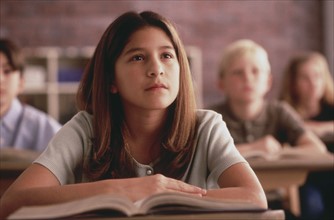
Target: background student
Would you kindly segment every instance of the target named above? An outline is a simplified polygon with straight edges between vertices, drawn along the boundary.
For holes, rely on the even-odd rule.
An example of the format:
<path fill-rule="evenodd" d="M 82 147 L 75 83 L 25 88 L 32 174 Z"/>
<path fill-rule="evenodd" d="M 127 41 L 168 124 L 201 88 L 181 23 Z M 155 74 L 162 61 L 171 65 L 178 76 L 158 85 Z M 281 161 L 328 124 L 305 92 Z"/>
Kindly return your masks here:
<path fill-rule="evenodd" d="M 20 102 L 18 96 L 24 87 L 24 82 L 23 73 L 24 63 L 23 56 L 18 47 L 11 41 L 7 39 L 0 39 L 0 110 L 0 149 L 9 148 L 29 150 L 37 151 L 41 151 L 45 149 L 49 141 L 60 128 L 61 126 L 58 122 L 43 112 L 29 105 Z"/>
<path fill-rule="evenodd" d="M 289 105 L 276 101 L 268 101 L 265 96 L 270 89 L 272 82 L 272 78 L 268 56 L 266 51 L 258 44 L 250 40 L 239 40 L 229 45 L 224 51 L 220 66 L 219 79 L 219 86 L 225 96 L 225 101 L 210 108 L 222 114 L 224 119 L 233 137 L 238 149 L 241 153 L 256 150 L 263 151 L 269 154 L 275 154 L 282 150 L 284 144 L 289 144 L 297 150 L 313 152 L 325 152 L 324 144 L 310 131 L 306 129 L 300 117 Z"/>
<path fill-rule="evenodd" d="M 269 155 L 276 155 L 282 150 L 284 145 L 288 144 L 292 147 L 294 151 L 305 151 L 311 153 L 321 153 L 327 151 L 324 145 L 317 136 L 306 128 L 298 114 L 287 104 L 276 101 L 268 101 L 265 96 L 271 87 L 272 79 L 270 65 L 267 53 L 264 48 L 251 40 L 243 39 L 232 43 L 224 50 L 220 64 L 219 77 L 219 86 L 223 93 L 225 98 L 223 102 L 210 108 L 222 114 L 223 117 L 238 149 L 244 155 L 254 151 L 262 151 Z"/>
<path fill-rule="evenodd" d="M 285 74 L 282 80 L 283 82 L 281 90 L 280 99 L 289 103 L 301 116 L 304 120 L 307 127 L 309 128 L 326 143 L 329 151 L 334 152 L 334 84 L 332 76 L 330 72 L 326 58 L 321 53 L 315 52 L 306 52 L 296 56 L 291 59 L 286 68 Z"/>
<path fill-rule="evenodd" d="M 128 12 L 117 18 L 107 29 L 103 35 L 80 83 L 77 99 L 81 111 L 68 122 L 51 141 L 47 149 L 17 180 L 2 197 L 1 204 L 2 217 L 25 205 L 52 204 L 102 194 L 117 194 L 126 196 L 135 201 L 160 192 L 178 192 L 198 196 L 247 200 L 263 208 L 267 207 L 265 195 L 256 175 L 235 147 L 232 139 L 220 115 L 210 110 L 196 110 L 190 70 L 185 50 L 177 33 L 170 21 L 153 12 L 144 12 L 140 13 Z"/>
<path fill-rule="evenodd" d="M 290 104 L 301 116 L 304 120 L 307 127 L 310 129 L 324 141 L 329 151 L 334 153 L 334 87 L 333 79 L 330 72 L 326 58 L 321 53 L 312 51 L 299 54 L 293 57 L 287 65 L 282 83 L 280 98 Z M 334 219 L 334 211 L 332 208 L 334 205 L 334 175 L 333 171 L 325 172 L 314 172 L 309 175 L 305 184 L 300 188 L 302 219 Z"/>

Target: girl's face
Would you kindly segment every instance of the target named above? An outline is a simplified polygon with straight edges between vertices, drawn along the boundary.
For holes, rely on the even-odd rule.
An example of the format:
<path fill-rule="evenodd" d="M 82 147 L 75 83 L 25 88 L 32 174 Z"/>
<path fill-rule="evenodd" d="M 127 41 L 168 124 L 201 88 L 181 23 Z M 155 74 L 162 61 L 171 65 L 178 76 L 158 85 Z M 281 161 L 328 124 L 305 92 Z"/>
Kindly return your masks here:
<path fill-rule="evenodd" d="M 296 86 L 295 88 L 300 102 L 319 101 L 320 101 L 324 93 L 324 79 L 322 73 L 321 75 L 321 70 L 320 65 L 319 65 L 313 60 L 309 60 L 299 66 L 297 70 L 296 81 Z"/>
<path fill-rule="evenodd" d="M 8 59 L 4 53 L 0 52 L 0 106 L 0 116 L 3 116 L 8 110 L 9 109 L 12 102 L 23 89 L 23 80 L 21 76 L 19 71 L 13 71 L 13 69 L 9 63 Z"/>
<path fill-rule="evenodd" d="M 176 99 L 179 89 L 179 84 L 180 66 L 172 43 L 167 35 L 161 29 L 152 27 L 147 27 L 137 31 L 130 37 L 129 41 L 123 50 L 115 65 L 115 79 L 111 87 L 111 93 L 119 93 L 125 110 L 133 109 L 136 110 L 142 109 L 149 110 L 155 110 L 166 109 Z"/>
<path fill-rule="evenodd" d="M 221 79 L 220 86 L 229 100 L 233 102 L 248 103 L 253 101 L 257 101 L 264 98 L 264 97 L 269 90 L 271 85 L 271 76 L 269 71 L 268 62 L 265 56 L 259 53 L 247 52 L 248 53 L 239 56 L 232 61 L 226 69 L 226 73 L 223 79 Z"/>

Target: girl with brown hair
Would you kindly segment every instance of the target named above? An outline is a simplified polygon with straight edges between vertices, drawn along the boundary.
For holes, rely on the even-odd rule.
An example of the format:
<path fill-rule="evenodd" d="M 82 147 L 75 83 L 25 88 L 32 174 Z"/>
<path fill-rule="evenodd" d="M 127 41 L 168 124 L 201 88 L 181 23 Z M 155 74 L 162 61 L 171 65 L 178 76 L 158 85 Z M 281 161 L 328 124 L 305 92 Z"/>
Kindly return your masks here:
<path fill-rule="evenodd" d="M 170 21 L 156 13 L 150 12 L 135 13 L 127 12 L 116 19 L 107 29 L 103 35 L 90 62 L 87 66 L 78 91 L 78 103 L 81 111 L 69 121 L 51 141 L 47 149 L 19 178 L 4 195 L 1 202 L 2 218 L 22 206 L 58 203 L 88 197 L 99 194 L 118 194 L 126 196 L 135 201 L 160 192 L 177 192 L 203 197 L 229 198 L 247 200 L 263 208 L 267 207 L 265 195 L 259 181 L 249 165 L 236 149 L 232 139 L 220 115 L 212 111 L 196 109 L 190 70 L 185 50 L 177 33 Z"/>

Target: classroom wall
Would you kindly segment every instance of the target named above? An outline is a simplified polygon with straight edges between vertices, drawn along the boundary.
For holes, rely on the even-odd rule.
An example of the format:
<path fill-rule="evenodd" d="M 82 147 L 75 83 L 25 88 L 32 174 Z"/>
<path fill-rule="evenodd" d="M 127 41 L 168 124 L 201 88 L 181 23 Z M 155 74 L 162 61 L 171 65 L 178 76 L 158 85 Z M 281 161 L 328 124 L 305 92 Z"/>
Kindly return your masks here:
<path fill-rule="evenodd" d="M 217 1 L 202 1 L 198 0 L 190 1 L 185 0 L 179 1 L 145 1 L 67 0 L 50 1 L 44 0 L 27 0 L 23 1 L 9 0 L 1 0 L 0 15 L 0 36 L 11 38 L 22 46 L 26 47 L 43 46 L 92 46 L 96 45 L 101 35 L 109 24 L 119 15 L 124 12 L 130 10 L 140 11 L 145 10 L 152 10 L 160 13 L 169 18 L 176 23 L 185 45 L 191 45 L 199 47 L 202 52 L 202 62 L 204 107 L 220 101 L 223 97 L 216 85 L 217 69 L 222 49 L 228 44 L 235 40 L 242 38 L 249 38 L 263 45 L 269 53 L 274 77 L 274 84 L 268 98 L 276 98 L 283 69 L 290 56 L 297 51 L 304 50 L 313 50 L 324 51 L 323 38 L 323 1 L 311 0 L 279 0 Z"/>

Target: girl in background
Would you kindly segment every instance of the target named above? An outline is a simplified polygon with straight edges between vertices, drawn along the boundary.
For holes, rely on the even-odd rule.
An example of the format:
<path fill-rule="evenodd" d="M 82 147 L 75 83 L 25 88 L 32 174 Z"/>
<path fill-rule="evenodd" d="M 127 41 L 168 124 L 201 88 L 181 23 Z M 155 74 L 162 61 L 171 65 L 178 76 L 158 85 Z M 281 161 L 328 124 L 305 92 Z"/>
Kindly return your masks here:
<path fill-rule="evenodd" d="M 291 59 L 286 68 L 281 89 L 280 99 L 289 103 L 301 116 L 304 120 L 307 127 L 320 137 L 326 145 L 328 150 L 333 153 L 334 143 L 334 87 L 333 79 L 330 72 L 326 58 L 321 53 L 315 52 L 306 52 L 296 56 Z M 300 189 L 301 207 L 302 213 L 302 219 L 333 219 L 334 193 L 333 189 L 334 181 L 334 173 L 325 171 L 323 172 L 316 172 L 310 173 L 305 183 Z"/>
<path fill-rule="evenodd" d="M 328 65 L 326 58 L 321 54 L 317 52 L 309 52 L 293 57 L 287 66 L 283 80 L 283 84 L 281 90 L 280 99 L 289 103 L 301 116 L 305 121 L 306 125 L 326 143 L 329 151 L 333 152 L 334 136 L 334 83 Z"/>

